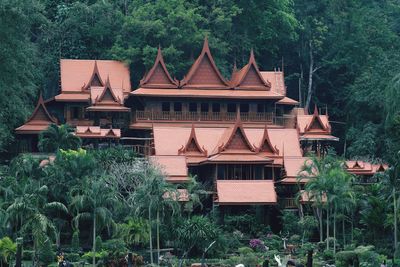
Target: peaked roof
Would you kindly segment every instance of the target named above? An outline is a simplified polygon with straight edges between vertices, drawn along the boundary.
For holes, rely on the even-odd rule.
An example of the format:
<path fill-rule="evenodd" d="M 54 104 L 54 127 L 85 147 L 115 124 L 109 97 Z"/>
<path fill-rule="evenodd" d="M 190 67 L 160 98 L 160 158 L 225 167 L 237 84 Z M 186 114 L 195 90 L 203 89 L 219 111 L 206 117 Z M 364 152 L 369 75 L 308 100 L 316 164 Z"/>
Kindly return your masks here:
<path fill-rule="evenodd" d="M 46 129 L 51 123 L 57 124 L 57 120 L 49 114 L 49 113 L 44 103 L 44 102 L 41 92 L 37 104 L 32 114 L 25 123 L 25 124 L 17 128 L 16 129 L 17 133 L 38 133 Z"/>
<path fill-rule="evenodd" d="M 204 147 L 200 147 L 199 143 L 197 139 L 195 130 L 194 125 L 193 123 L 192 125 L 191 132 L 187 142 L 186 145 L 178 150 L 178 154 L 187 154 L 185 153 L 192 154 L 199 154 L 203 156 L 207 156 L 207 151 Z"/>
<path fill-rule="evenodd" d="M 271 90 L 271 83 L 265 80 L 261 74 L 256 63 L 253 50 L 251 50 L 250 56 L 248 64 L 244 66 L 241 70 L 233 73 L 230 83 L 233 88 L 239 89 L 262 90 Z"/>
<path fill-rule="evenodd" d="M 279 149 L 275 146 L 272 145 L 268 132 L 267 125 L 265 125 L 263 136 L 261 140 L 260 144 L 256 149 L 257 152 L 267 152 L 265 153 L 275 155 L 279 155 Z"/>
<path fill-rule="evenodd" d="M 229 89 L 229 84 L 223 77 L 219 71 L 215 63 L 210 51 L 207 36 L 205 38 L 202 50 L 199 56 L 193 64 L 187 74 L 180 82 L 180 86 L 183 88 L 188 88 L 211 89 Z"/>
<path fill-rule="evenodd" d="M 150 70 L 143 78 L 140 82 L 140 86 L 146 88 L 177 88 L 178 86 L 178 81 L 172 79 L 167 69 L 163 59 L 162 52 L 160 47 L 158 47 L 157 58 L 156 56 L 155 62 L 153 66 Z"/>
<path fill-rule="evenodd" d="M 96 102 L 92 104 L 98 104 L 105 101 L 113 101 L 121 105 L 123 104 L 121 99 L 118 97 L 116 95 L 111 87 L 109 77 L 107 77 L 102 93 L 98 96 L 96 97 L 95 101 Z"/>
<path fill-rule="evenodd" d="M 87 90 L 92 86 L 104 86 L 104 82 L 102 80 L 98 69 L 97 60 L 95 60 L 92 74 L 87 83 L 82 86 L 82 90 Z"/>
<path fill-rule="evenodd" d="M 317 106 L 315 105 L 313 116 L 310 122 L 307 127 L 306 126 L 305 132 L 307 132 L 311 130 L 318 130 L 325 131 L 329 131 L 328 127 L 323 123 L 319 115 Z"/>
<path fill-rule="evenodd" d="M 244 130 L 240 117 L 240 113 L 237 113 L 238 115 L 237 119 L 233 128 L 229 133 L 229 128 L 227 129 L 226 134 L 224 134 L 221 140 L 222 141 L 220 145 L 218 147 L 218 151 L 219 153 L 227 150 L 241 150 L 246 149 L 252 152 L 254 152 L 254 148 L 249 141 Z"/>

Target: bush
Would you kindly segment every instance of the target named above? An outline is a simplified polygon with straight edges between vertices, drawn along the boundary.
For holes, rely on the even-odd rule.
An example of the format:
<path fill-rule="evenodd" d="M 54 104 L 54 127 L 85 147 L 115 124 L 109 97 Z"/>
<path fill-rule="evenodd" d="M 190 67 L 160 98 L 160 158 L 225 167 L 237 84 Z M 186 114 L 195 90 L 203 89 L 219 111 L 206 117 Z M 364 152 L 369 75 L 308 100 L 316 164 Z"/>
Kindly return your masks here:
<path fill-rule="evenodd" d="M 269 249 L 270 250 L 281 250 L 279 249 L 283 248 L 282 238 L 276 235 L 270 234 L 272 235 L 267 235 L 266 240 L 265 238 L 264 243 Z"/>
<path fill-rule="evenodd" d="M 103 250 L 104 251 L 97 252 L 95 253 L 96 261 L 97 262 L 101 261 L 102 263 L 107 256 L 108 256 L 108 252 Z M 86 260 L 89 263 L 91 263 L 93 258 L 93 252 L 92 251 L 85 253 L 82 257 L 82 259 Z"/>
<path fill-rule="evenodd" d="M 39 259 L 40 264 L 44 266 L 48 266 L 50 263 L 54 263 L 56 260 L 56 256 L 51 244 L 50 241 L 47 241 L 43 243 L 43 244 L 39 249 L 38 253 Z"/>
<path fill-rule="evenodd" d="M 243 233 L 251 236 L 255 236 L 259 234 L 261 232 L 262 234 L 265 229 L 265 225 L 258 223 L 254 221 L 254 217 L 248 214 L 244 214 L 246 215 L 235 215 L 225 216 L 224 220 L 224 224 L 223 229 L 227 232 L 233 233 L 236 229 L 237 230 Z"/>
<path fill-rule="evenodd" d="M 342 267 L 353 266 L 354 261 L 355 261 L 358 256 L 357 255 L 354 251 L 341 251 L 336 254 L 336 264 L 338 267 Z"/>
<path fill-rule="evenodd" d="M 70 262 L 79 262 L 80 260 L 81 259 L 79 254 L 77 253 L 66 253 L 65 255 L 65 259 Z"/>
<path fill-rule="evenodd" d="M 102 240 L 100 236 L 97 236 L 95 240 L 96 248 L 96 250 L 101 251 L 103 249 L 103 245 Z"/>
<path fill-rule="evenodd" d="M 32 260 L 34 255 L 34 251 L 32 250 L 23 250 L 22 254 L 22 258 L 24 261 L 28 261 Z"/>
<path fill-rule="evenodd" d="M 354 250 L 357 254 L 359 258 L 360 264 L 361 267 L 365 267 L 380 266 L 380 264 L 386 257 L 382 255 L 380 255 L 374 251 L 374 246 L 359 246 Z"/>
<path fill-rule="evenodd" d="M 238 249 L 238 253 L 242 255 L 246 255 L 252 253 L 254 253 L 253 249 L 249 247 L 241 247 L 239 248 Z"/>

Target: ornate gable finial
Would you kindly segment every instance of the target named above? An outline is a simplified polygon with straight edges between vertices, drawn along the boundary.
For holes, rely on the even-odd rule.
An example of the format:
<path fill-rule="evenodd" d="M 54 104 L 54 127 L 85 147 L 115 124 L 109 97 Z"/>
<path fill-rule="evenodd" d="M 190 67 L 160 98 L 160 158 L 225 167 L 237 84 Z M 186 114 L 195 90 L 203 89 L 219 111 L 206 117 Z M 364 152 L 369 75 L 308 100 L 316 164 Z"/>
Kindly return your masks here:
<path fill-rule="evenodd" d="M 120 104 L 122 104 L 120 98 L 116 96 L 111 86 L 110 82 L 109 75 L 107 75 L 107 79 L 106 79 L 104 87 L 102 92 L 99 97 L 98 95 L 96 98 L 96 103 L 103 101 L 104 95 L 105 97 L 107 90 L 110 93 L 114 101 Z"/>
<path fill-rule="evenodd" d="M 42 93 L 42 91 L 40 91 L 38 101 L 34 110 L 31 115 L 28 119 L 25 124 L 37 120 L 42 120 L 43 117 L 37 118 L 39 112 L 42 111 L 45 117 L 49 122 L 57 124 L 57 120 L 52 116 L 51 116 L 46 107 L 44 101 Z"/>
<path fill-rule="evenodd" d="M 319 116 L 319 114 L 318 109 L 316 104 L 315 103 L 313 115 L 315 116 Z"/>
<path fill-rule="evenodd" d="M 306 132 L 310 130 L 311 130 L 315 123 L 318 123 L 320 130 L 324 131 L 328 131 L 330 130 L 328 126 L 323 123 L 319 114 L 318 109 L 316 104 L 314 107 L 313 117 L 312 115 L 311 121 L 306 126 L 304 131 Z"/>
<path fill-rule="evenodd" d="M 243 127 L 239 112 L 237 112 L 237 115 L 235 124 L 227 139 L 225 137 L 225 139 L 218 148 L 218 152 L 222 152 L 226 150 L 232 148 L 229 146 L 233 145 L 233 149 L 244 149 L 243 145 L 244 146 L 251 152 L 255 152 L 255 150 L 248 139 Z"/>

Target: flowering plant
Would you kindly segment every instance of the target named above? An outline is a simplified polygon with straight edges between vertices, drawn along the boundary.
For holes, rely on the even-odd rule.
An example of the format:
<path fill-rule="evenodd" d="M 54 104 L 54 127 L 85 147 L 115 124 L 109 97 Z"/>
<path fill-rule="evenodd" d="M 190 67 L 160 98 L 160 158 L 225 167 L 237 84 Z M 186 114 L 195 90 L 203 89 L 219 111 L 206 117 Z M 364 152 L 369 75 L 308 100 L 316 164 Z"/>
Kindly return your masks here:
<path fill-rule="evenodd" d="M 263 241 L 259 239 L 251 239 L 249 243 L 249 244 L 251 248 L 263 251 L 267 250 L 266 246 L 265 246 Z"/>

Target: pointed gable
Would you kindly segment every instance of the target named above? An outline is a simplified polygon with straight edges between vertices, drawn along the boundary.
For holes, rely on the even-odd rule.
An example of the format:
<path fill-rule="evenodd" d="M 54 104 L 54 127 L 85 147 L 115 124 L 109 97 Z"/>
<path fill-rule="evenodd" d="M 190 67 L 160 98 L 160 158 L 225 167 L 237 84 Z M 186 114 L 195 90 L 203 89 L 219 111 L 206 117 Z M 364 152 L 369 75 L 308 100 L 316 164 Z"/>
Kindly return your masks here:
<path fill-rule="evenodd" d="M 199 143 L 196 136 L 195 129 L 194 125 L 192 124 L 191 132 L 187 142 L 185 146 L 178 150 L 178 154 L 187 154 L 194 155 L 199 154 L 197 155 L 207 156 L 207 151 L 203 148 L 205 147 L 200 147 Z"/>
<path fill-rule="evenodd" d="M 177 81 L 172 79 L 168 71 L 164 62 L 160 46 L 158 49 L 157 56 L 155 62 L 153 66 L 150 70 L 140 82 L 140 86 L 144 88 L 176 88 L 178 87 L 178 83 Z"/>
<path fill-rule="evenodd" d="M 320 117 L 318 111 L 317 106 L 315 106 L 313 116 L 308 126 L 306 127 L 305 132 L 312 131 L 329 131 L 329 129 L 325 126 Z"/>
<path fill-rule="evenodd" d="M 212 56 L 209 47 L 208 40 L 206 36 L 204 43 L 201 53 L 194 63 L 185 77 L 181 80 L 180 84 L 182 88 L 188 88 L 211 89 L 228 89 L 229 85 L 222 76 L 217 67 Z"/>
<path fill-rule="evenodd" d="M 57 120 L 49 114 L 49 113 L 44 103 L 43 99 L 42 94 L 40 94 L 37 105 L 32 113 L 32 114 L 25 123 L 25 124 L 17 128 L 16 127 L 16 132 L 20 134 L 25 134 L 23 133 L 32 134 L 36 134 L 47 129 L 47 127 L 51 124 L 57 124 Z"/>
<path fill-rule="evenodd" d="M 256 148 L 257 152 L 263 152 L 268 154 L 269 155 L 279 155 L 279 150 L 276 148 L 277 147 L 272 145 L 268 132 L 267 126 L 265 126 L 263 136 L 261 140 L 260 145 Z"/>
<path fill-rule="evenodd" d="M 104 84 L 101 78 L 98 68 L 97 61 L 95 61 L 94 64 L 93 71 L 91 76 L 88 81 L 82 88 L 82 90 L 87 90 L 92 86 L 100 87 L 105 85 Z"/>
<path fill-rule="evenodd" d="M 122 100 L 118 97 L 116 95 L 111 87 L 110 82 L 108 76 L 104 87 L 104 88 L 102 92 L 96 99 L 94 104 L 97 104 L 106 102 L 111 103 L 122 104 Z"/>
<path fill-rule="evenodd" d="M 267 81 L 265 81 L 260 72 L 256 63 L 253 51 L 252 49 L 250 56 L 248 64 L 241 69 L 241 70 L 236 72 L 234 71 L 230 82 L 232 87 L 236 89 L 262 90 L 271 90 L 271 84 Z"/>
<path fill-rule="evenodd" d="M 249 151 L 254 152 L 254 148 L 253 147 L 250 143 L 246 135 L 241 121 L 239 115 L 238 116 L 235 125 L 228 138 L 226 138 L 218 148 L 218 152 L 228 151 L 229 150 L 245 150 Z"/>

